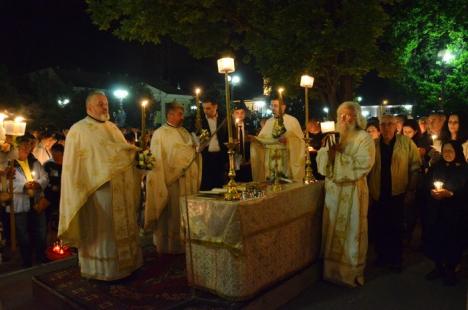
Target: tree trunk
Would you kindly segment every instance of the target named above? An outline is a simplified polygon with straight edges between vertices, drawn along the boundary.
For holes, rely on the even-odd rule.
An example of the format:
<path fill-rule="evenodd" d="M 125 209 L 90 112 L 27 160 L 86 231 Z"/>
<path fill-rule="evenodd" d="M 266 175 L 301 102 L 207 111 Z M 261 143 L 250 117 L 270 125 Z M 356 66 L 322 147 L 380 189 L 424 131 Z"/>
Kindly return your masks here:
<path fill-rule="evenodd" d="M 341 91 L 340 95 L 341 102 L 348 101 L 352 101 L 354 98 L 353 93 L 354 95 L 354 82 L 353 77 L 348 75 L 349 76 L 345 76 L 341 77 L 341 81 L 340 85 Z"/>

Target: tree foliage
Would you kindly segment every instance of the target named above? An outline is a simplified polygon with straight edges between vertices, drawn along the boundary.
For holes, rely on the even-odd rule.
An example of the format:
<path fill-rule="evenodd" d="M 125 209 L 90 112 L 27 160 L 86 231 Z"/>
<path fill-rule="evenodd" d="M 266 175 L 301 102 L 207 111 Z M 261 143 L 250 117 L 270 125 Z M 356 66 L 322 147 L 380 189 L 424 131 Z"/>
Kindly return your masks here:
<path fill-rule="evenodd" d="M 447 0 L 443 1 L 429 0 L 418 0 L 403 4 L 396 13 L 392 31 L 392 41 L 401 70 L 400 81 L 407 91 L 415 97 L 420 110 L 427 110 L 437 108 L 444 108 L 450 110 L 466 107 L 468 79 L 466 72 L 468 57 L 466 42 L 466 20 L 467 2 L 462 0 Z M 447 50 L 454 54 L 454 58 L 451 62 L 447 63 L 442 60 L 443 50 Z"/>
<path fill-rule="evenodd" d="M 341 100 L 353 98 L 353 88 L 369 70 L 385 68 L 388 72 L 388 56 L 379 50 L 379 40 L 389 19 L 383 6 L 392 1 L 366 0 L 260 0 L 239 1 L 217 0 L 183 0 L 177 1 L 155 0 L 86 0 L 92 20 L 103 30 L 109 30 L 122 39 L 156 43 L 167 37 L 188 48 L 195 57 L 217 57 L 226 52 L 230 52 L 246 61 L 253 60 L 260 73 L 271 81 L 272 86 L 283 85 L 287 87 L 289 95 L 298 94 L 300 74 L 307 72 L 317 78 L 313 94 L 333 107 Z"/>

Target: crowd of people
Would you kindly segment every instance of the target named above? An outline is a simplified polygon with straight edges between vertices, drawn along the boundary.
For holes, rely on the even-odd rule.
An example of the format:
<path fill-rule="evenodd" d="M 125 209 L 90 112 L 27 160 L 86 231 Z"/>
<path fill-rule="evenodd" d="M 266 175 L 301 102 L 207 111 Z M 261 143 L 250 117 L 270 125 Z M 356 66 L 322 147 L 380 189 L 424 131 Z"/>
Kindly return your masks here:
<path fill-rule="evenodd" d="M 422 248 L 427 256 L 434 261 L 434 269 L 426 276 L 428 280 L 443 277 L 447 285 L 453 285 L 467 239 L 468 130 L 464 114 L 435 112 L 417 119 L 388 115 L 364 120 L 358 103 L 344 102 L 337 111 L 337 133 L 321 133 L 320 119 L 312 118 L 303 130 L 295 117 L 288 114 L 285 102 L 274 98 L 271 103 L 273 116 L 260 123 L 261 127 L 253 126 L 245 104 L 235 104 L 232 113 L 232 132 L 237 143 L 235 162 L 237 182 L 269 181 L 277 175 L 301 183 L 304 176 L 305 153 L 304 130 L 309 132 L 309 153 L 315 178 L 325 181 L 325 207 L 323 215 L 323 239 L 324 279 L 354 287 L 363 284 L 369 241 L 377 254 L 377 264 L 398 272 L 403 268 L 403 244 L 414 242 L 416 226 L 422 228 Z M 84 277 L 105 280 L 114 280 L 127 276 L 142 265 L 142 256 L 138 241 L 137 211 L 144 205 L 144 228 L 152 231 L 157 252 L 175 254 L 185 252 L 180 196 L 223 187 L 227 183 L 229 160 L 227 154 L 228 131 L 226 117 L 222 115 L 215 98 L 205 98 L 202 103 L 201 128 L 184 129 L 184 107 L 176 102 L 167 105 L 166 124 L 142 136 L 137 129 L 120 129 L 110 121 L 107 98 L 103 92 L 91 92 L 86 101 L 87 116 L 67 130 L 58 133 L 33 131 L 12 141 L 12 137 L 5 137 L 1 152 L 3 179 L 13 172 L 14 194 L 12 203 L 4 202 L 1 209 L 4 238 L 9 239 L 10 205 L 14 207 L 17 239 L 24 267 L 48 261 L 44 255 L 46 247 L 59 238 L 78 249 L 81 272 Z M 142 144 L 149 148 L 154 159 L 154 168 L 145 173 L 136 168 L 135 161 Z M 146 195 L 140 195 L 142 180 L 146 183 Z M 276 156 L 276 170 L 272 169 L 271 154 Z M 6 164 L 9 160 L 15 162 L 10 172 Z M 206 134 L 203 140 L 199 135 L 203 130 Z"/>

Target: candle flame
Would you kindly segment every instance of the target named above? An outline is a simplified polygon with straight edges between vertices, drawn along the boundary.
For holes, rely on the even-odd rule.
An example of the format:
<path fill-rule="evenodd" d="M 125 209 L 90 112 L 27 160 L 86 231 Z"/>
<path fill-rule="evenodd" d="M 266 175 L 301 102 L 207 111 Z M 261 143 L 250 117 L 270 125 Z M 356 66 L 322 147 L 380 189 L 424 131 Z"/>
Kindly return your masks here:
<path fill-rule="evenodd" d="M 430 137 L 434 140 L 435 140 L 439 137 L 435 134 L 434 134 Z"/>
<path fill-rule="evenodd" d="M 201 93 L 201 89 L 200 88 L 196 88 L 195 90 L 195 94 L 198 95 Z"/>
<path fill-rule="evenodd" d="M 434 184 L 435 189 L 437 190 L 441 190 L 443 187 L 444 183 L 440 181 L 435 181 Z"/>
<path fill-rule="evenodd" d="M 141 105 L 142 107 L 146 107 L 149 101 L 145 99 L 146 100 L 142 100 L 141 103 Z"/>
<path fill-rule="evenodd" d="M 281 95 L 284 91 L 285 89 L 283 87 L 279 87 L 278 89 L 278 93 Z"/>

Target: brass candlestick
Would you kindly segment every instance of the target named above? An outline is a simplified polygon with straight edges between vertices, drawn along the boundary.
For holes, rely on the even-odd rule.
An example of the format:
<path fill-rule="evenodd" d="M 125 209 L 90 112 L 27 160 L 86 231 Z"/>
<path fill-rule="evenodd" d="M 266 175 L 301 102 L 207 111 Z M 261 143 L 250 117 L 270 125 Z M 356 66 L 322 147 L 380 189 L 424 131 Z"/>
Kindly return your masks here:
<path fill-rule="evenodd" d="M 146 148 L 145 134 L 146 126 L 146 106 L 147 106 L 149 101 L 146 99 L 145 99 L 141 101 L 141 130 L 140 145 L 143 150 Z"/>
<path fill-rule="evenodd" d="M 273 158 L 275 164 L 274 165 L 274 181 L 272 186 L 272 190 L 276 192 L 280 191 L 282 190 L 282 186 L 280 183 L 279 176 L 278 161 L 281 157 L 280 151 L 279 149 L 275 149 L 274 152 L 272 159 Z"/>
<path fill-rule="evenodd" d="M 305 129 L 306 133 L 305 138 L 305 153 L 306 157 L 305 168 L 304 184 L 308 184 L 317 182 L 313 174 L 310 157 L 309 148 L 310 144 L 309 137 L 309 132 L 307 128 L 308 123 L 309 119 L 309 113 L 308 92 L 308 88 L 311 88 L 313 86 L 314 78 L 308 75 L 303 75 L 301 78 L 301 84 L 300 82 L 301 87 L 304 87 L 305 95 Z"/>
<path fill-rule="evenodd" d="M 224 196 L 225 200 L 231 201 L 235 200 L 239 200 L 241 197 L 241 193 L 237 189 L 237 185 L 235 181 L 235 150 L 237 143 L 234 141 L 232 133 L 232 125 L 230 103 L 230 92 L 229 87 L 228 74 L 235 71 L 234 62 L 234 58 L 222 58 L 218 60 L 218 69 L 219 73 L 223 73 L 225 77 L 225 86 L 226 108 L 226 113 L 228 133 L 228 143 L 226 144 L 228 148 L 229 164 L 229 170 L 228 174 L 229 180 L 227 184 L 227 191 Z"/>
<path fill-rule="evenodd" d="M 202 134 L 201 133 L 202 127 L 201 115 L 200 98 L 201 89 L 200 88 L 196 88 L 195 91 L 195 100 L 196 108 L 195 125 L 195 129 L 196 129 L 195 133 L 198 135 Z"/>

